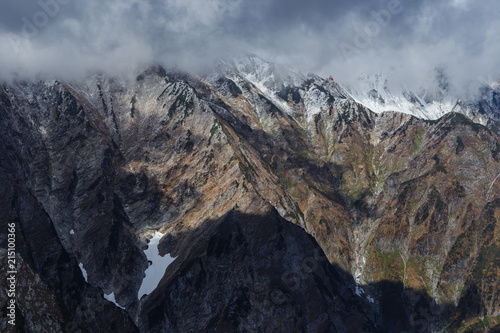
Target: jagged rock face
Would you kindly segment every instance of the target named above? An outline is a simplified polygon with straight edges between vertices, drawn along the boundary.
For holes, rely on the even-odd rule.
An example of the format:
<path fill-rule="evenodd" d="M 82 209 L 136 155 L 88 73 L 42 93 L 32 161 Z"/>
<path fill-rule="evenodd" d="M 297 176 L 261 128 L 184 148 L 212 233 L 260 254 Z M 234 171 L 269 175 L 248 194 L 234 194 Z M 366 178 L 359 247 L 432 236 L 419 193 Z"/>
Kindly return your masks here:
<path fill-rule="evenodd" d="M 500 312 L 499 303 L 498 220 L 500 213 L 499 161 L 500 139 L 493 126 L 485 127 L 454 113 L 432 122 L 397 113 L 376 114 L 356 102 L 334 81 L 287 72 L 284 68 L 260 64 L 253 58 L 245 62 L 227 63 L 201 78 L 153 67 L 138 76 L 135 81 L 98 75 L 81 82 L 49 82 L 5 84 L 0 91 L 0 177 L 1 225 L 16 222 L 21 285 L 18 307 L 23 319 L 20 331 L 89 331 L 93 332 L 280 331 L 406 331 L 459 329 L 473 325 L 476 317 L 487 316 L 491 328 Z M 149 264 L 144 251 L 153 229 L 165 234 L 159 245 L 160 255 L 170 254 L 174 259 L 154 291 L 138 300 L 138 293 Z M 48 317 L 37 316 L 37 308 L 51 309 Z M 7 236 L 1 233 L 0 248 L 6 248 Z M 116 305 L 103 298 L 114 292 Z M 1 307 L 8 299 L 0 293 Z"/>

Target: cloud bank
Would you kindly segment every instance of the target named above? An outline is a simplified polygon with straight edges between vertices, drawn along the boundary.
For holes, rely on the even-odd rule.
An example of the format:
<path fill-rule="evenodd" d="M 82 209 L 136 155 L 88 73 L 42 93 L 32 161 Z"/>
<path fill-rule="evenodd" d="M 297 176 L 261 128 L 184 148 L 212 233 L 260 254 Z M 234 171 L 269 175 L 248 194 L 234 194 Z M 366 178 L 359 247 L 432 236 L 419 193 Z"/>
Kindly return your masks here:
<path fill-rule="evenodd" d="M 444 67 L 455 85 L 466 85 L 471 80 L 500 77 L 500 22 L 496 13 L 500 12 L 500 2 L 493 0 L 476 1 L 468 0 L 311 0 L 307 2 L 295 0 L 147 0 L 38 0 L 28 1 L 6 0 L 0 15 L 0 78 L 34 78 L 41 75 L 75 78 L 93 71 L 126 72 L 152 62 L 158 62 L 168 67 L 175 66 L 194 71 L 202 69 L 218 58 L 241 52 L 252 52 L 270 60 L 324 76 L 332 75 L 340 82 L 352 81 L 361 73 L 394 72 L 395 81 L 409 85 L 426 82 L 436 66 Z"/>

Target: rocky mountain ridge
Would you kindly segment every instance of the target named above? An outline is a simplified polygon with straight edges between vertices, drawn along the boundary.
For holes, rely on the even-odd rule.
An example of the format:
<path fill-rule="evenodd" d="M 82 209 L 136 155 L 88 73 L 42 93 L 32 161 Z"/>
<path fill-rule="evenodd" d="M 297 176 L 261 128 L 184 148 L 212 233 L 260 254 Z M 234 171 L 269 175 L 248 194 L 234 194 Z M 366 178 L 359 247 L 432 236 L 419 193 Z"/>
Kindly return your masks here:
<path fill-rule="evenodd" d="M 2 213 L 1 224 L 16 222 L 23 283 L 18 310 L 24 319 L 17 331 L 83 332 L 312 331 L 410 332 L 447 330 L 456 331 L 481 325 L 492 328 L 499 322 L 499 227 L 499 137 L 493 121 L 485 127 L 456 112 L 433 121 L 395 112 L 373 113 L 333 80 L 296 73 L 251 57 L 231 63 L 226 62 L 202 77 L 152 66 L 133 81 L 96 74 L 81 82 L 44 81 L 4 84 L 0 92 L 0 169 Z M 149 263 L 144 251 L 153 232 L 165 234 L 158 245 L 160 254 L 175 257 L 152 292 L 137 299 Z M 45 316 L 36 316 L 37 308 L 54 309 Z M 1 235 L 0 248 L 6 248 L 6 236 Z M 2 308 L 7 298 L 0 292 Z"/>

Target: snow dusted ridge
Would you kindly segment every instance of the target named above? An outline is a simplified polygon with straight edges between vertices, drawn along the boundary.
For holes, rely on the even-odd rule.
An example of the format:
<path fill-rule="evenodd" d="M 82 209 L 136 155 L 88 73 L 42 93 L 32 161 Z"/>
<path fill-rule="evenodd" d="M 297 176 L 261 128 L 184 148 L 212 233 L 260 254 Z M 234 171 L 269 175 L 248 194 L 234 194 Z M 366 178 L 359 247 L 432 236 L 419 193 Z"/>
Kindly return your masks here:
<path fill-rule="evenodd" d="M 409 114 L 422 119 L 435 120 L 450 112 L 462 113 L 481 123 L 486 123 L 488 118 L 498 118 L 497 114 L 500 109 L 500 85 L 496 83 L 485 83 L 471 81 L 471 85 L 479 87 L 477 92 L 471 91 L 467 97 L 456 91 L 443 70 L 436 68 L 435 77 L 431 83 L 416 90 L 411 90 L 404 86 L 391 86 L 391 77 L 380 74 L 372 75 L 361 75 L 356 82 L 346 85 L 345 88 L 355 101 L 365 106 L 374 112 L 379 113 L 387 111 L 394 111 Z"/>
<path fill-rule="evenodd" d="M 278 93 L 285 87 L 300 87 L 309 77 L 301 73 L 285 67 L 281 65 L 272 63 L 254 55 L 249 55 L 244 57 L 229 60 L 229 59 L 221 61 L 219 68 L 220 74 L 228 77 L 236 81 L 242 79 L 252 83 L 258 89 L 277 106 L 283 111 L 289 114 L 293 113 L 292 108 L 288 105 L 286 101 L 278 97 Z"/>
<path fill-rule="evenodd" d="M 281 65 L 268 62 L 254 55 L 248 55 L 250 56 L 240 58 L 235 61 L 234 65 L 237 71 L 250 81 L 263 87 L 267 90 L 273 91 L 275 92 L 280 90 L 284 86 L 300 87 L 309 77 L 301 73 L 285 67 Z"/>
<path fill-rule="evenodd" d="M 139 301 L 144 295 L 148 295 L 157 288 L 160 281 L 163 277 L 165 273 L 167 268 L 175 259 L 168 254 L 163 257 L 159 255 L 159 251 L 158 247 L 160 239 L 165 235 L 159 232 L 155 232 L 149 243 L 148 248 L 144 252 L 148 260 L 152 262 L 150 266 L 146 269 L 145 273 L 146 275 L 143 280 L 140 288 L 138 294 Z"/>
<path fill-rule="evenodd" d="M 450 112 L 456 112 L 464 114 L 475 121 L 484 124 L 491 118 L 500 121 L 500 84 L 495 81 L 489 83 L 476 81 L 471 81 L 471 86 L 477 87 L 476 93 L 471 90 L 467 97 L 456 90 L 446 73 L 445 69 L 437 68 L 426 83 L 421 84 L 420 88 L 412 90 L 405 86 L 397 83 L 398 72 L 372 75 L 363 74 L 354 82 L 340 85 L 331 78 L 326 80 L 314 74 L 304 74 L 281 65 L 272 63 L 253 55 L 249 55 L 241 58 L 221 61 L 216 72 L 208 81 L 216 80 L 219 74 L 241 84 L 246 81 L 251 83 L 271 101 L 283 111 L 295 117 L 298 109 L 287 100 L 287 94 L 292 90 L 303 102 L 303 115 L 308 122 L 312 122 L 315 116 L 323 110 L 329 110 L 333 100 L 336 105 L 347 100 L 353 100 L 374 112 L 379 113 L 391 111 L 409 114 L 421 119 L 434 120 L 439 118 Z"/>
<path fill-rule="evenodd" d="M 278 64 L 271 63 L 254 55 L 250 55 L 234 60 L 225 60 L 220 63 L 217 71 L 207 77 L 207 81 L 213 83 L 217 80 L 219 75 L 229 78 L 235 82 L 249 82 L 261 92 L 268 99 L 283 111 L 293 116 L 297 116 L 297 108 L 295 104 L 300 104 L 299 98 L 303 102 L 304 112 L 303 116 L 307 119 L 307 122 L 312 122 L 315 115 L 330 108 L 334 100 L 343 100 L 352 99 L 342 87 L 330 79 L 326 80 L 314 74 L 310 73 L 306 75 L 302 73 Z M 289 99 L 292 95 L 293 105 Z"/>
<path fill-rule="evenodd" d="M 346 89 L 357 102 L 365 106 L 374 112 L 379 113 L 387 111 L 393 111 L 410 114 L 420 118 L 433 120 L 441 117 L 445 114 L 456 110 L 460 101 L 449 92 L 446 85 L 437 88 L 431 93 L 427 90 L 422 89 L 418 94 L 403 86 L 396 90 L 389 88 L 390 79 L 380 74 L 371 76 L 362 74 L 354 84 L 346 85 Z"/>

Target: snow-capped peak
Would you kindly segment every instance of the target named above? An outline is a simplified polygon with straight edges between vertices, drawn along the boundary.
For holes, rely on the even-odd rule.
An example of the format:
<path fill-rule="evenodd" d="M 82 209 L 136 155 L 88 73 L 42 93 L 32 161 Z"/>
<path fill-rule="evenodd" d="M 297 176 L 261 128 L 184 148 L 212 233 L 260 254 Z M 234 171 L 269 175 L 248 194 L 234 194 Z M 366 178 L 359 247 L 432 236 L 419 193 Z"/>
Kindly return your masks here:
<path fill-rule="evenodd" d="M 248 56 L 237 59 L 234 64 L 239 73 L 242 74 L 252 82 L 256 82 L 261 84 L 270 90 L 279 91 L 284 86 L 291 86 L 293 87 L 300 86 L 309 78 L 302 73 L 285 67 L 281 65 L 269 62 L 255 55 L 248 55 Z"/>
<path fill-rule="evenodd" d="M 499 109 L 500 102 L 498 86 L 487 86 L 483 84 L 474 97 L 464 95 L 454 88 L 443 68 L 437 68 L 434 73 L 434 78 L 425 84 L 421 84 L 419 88 L 408 88 L 405 84 L 395 83 L 390 75 L 378 74 L 372 75 L 362 74 L 355 82 L 344 85 L 346 89 L 354 100 L 377 113 L 388 111 L 393 111 L 410 114 L 420 118 L 433 120 L 437 119 L 450 112 L 459 112 L 481 121 L 481 112 L 494 113 Z M 485 110 L 485 102 L 487 110 Z"/>

